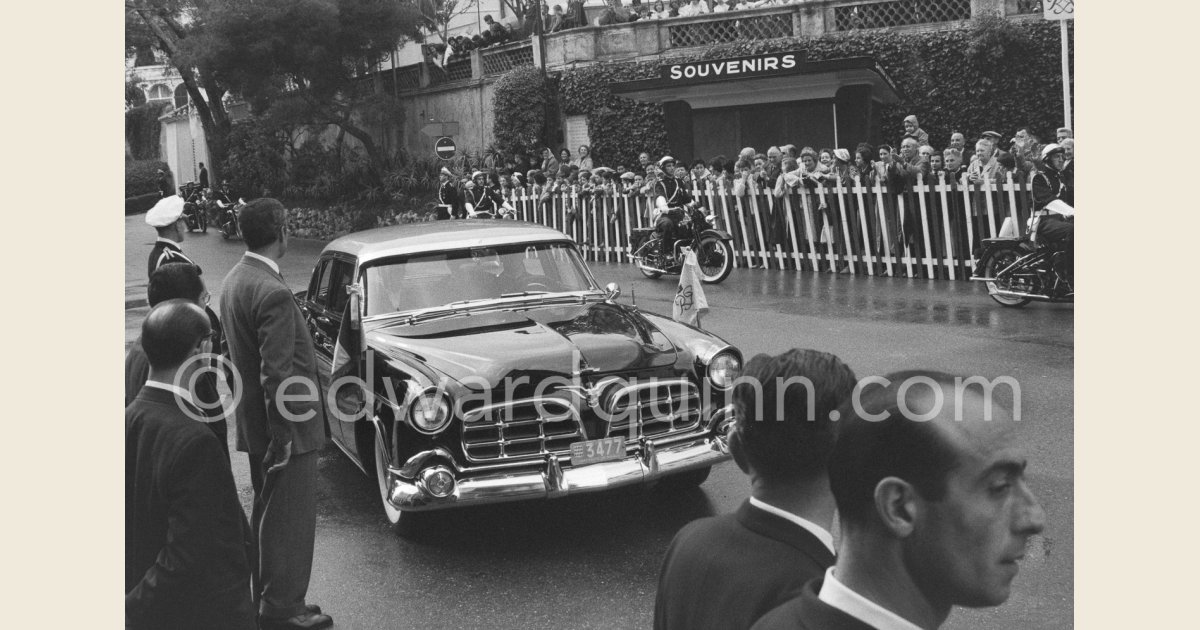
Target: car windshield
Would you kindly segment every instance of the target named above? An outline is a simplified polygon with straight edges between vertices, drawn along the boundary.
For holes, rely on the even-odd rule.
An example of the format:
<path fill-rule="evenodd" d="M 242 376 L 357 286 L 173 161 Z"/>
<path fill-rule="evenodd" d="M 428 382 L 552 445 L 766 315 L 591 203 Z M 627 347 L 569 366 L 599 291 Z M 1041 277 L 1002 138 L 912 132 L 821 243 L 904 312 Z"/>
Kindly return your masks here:
<path fill-rule="evenodd" d="M 488 246 L 386 259 L 365 269 L 365 315 L 369 316 L 431 308 L 458 302 L 493 299 L 515 295 L 584 291 L 595 289 L 584 264 L 573 247 L 562 243 L 539 243 Z"/>

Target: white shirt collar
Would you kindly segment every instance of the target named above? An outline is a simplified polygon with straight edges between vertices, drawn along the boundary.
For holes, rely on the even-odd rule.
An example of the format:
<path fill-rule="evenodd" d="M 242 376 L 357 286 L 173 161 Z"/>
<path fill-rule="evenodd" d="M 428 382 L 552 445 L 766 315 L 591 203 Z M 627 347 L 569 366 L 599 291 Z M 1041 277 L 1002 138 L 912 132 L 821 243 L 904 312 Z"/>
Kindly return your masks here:
<path fill-rule="evenodd" d="M 832 607 L 836 608 L 878 630 L 922 630 L 920 627 L 853 591 L 834 577 L 834 567 L 830 567 L 825 574 L 821 589 L 818 595 L 819 599 Z"/>
<path fill-rule="evenodd" d="M 178 386 L 159 381 L 151 380 L 147 380 L 144 386 L 165 390 L 173 393 L 176 397 L 185 401 L 195 407 L 195 403 L 190 392 Z"/>
<path fill-rule="evenodd" d="M 248 251 L 244 255 L 248 257 L 262 261 L 270 267 L 276 274 L 280 274 L 279 268 L 276 262 L 267 257 Z"/>
<path fill-rule="evenodd" d="M 833 538 L 830 532 L 818 525 L 793 513 L 781 509 L 766 503 L 754 497 L 750 497 L 749 501 L 751 505 L 789 521 L 799 526 L 812 534 L 829 549 L 831 554 L 835 553 L 833 542 Z"/>
<path fill-rule="evenodd" d="M 181 249 L 181 243 L 164 237 L 160 236 L 156 238 L 156 242 L 161 242 L 173 245 L 177 248 Z"/>

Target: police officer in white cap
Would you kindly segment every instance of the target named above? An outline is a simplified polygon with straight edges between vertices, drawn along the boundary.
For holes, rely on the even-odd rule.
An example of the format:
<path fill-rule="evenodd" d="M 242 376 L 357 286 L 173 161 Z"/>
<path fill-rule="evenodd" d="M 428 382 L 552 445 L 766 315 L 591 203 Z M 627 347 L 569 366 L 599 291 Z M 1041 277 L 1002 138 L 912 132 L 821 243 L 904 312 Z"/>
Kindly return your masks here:
<path fill-rule="evenodd" d="M 440 220 L 447 220 L 453 216 L 458 217 L 461 201 L 453 173 L 447 167 L 442 167 L 439 174 L 438 203 L 435 210 L 435 219 Z"/>
<path fill-rule="evenodd" d="M 180 196 L 173 195 L 160 199 L 146 215 L 145 222 L 157 231 L 158 237 L 150 254 L 148 262 L 148 277 L 162 265 L 170 263 L 184 263 L 195 264 L 183 254 L 180 246 L 186 232 L 183 214 L 185 202 Z"/>
<path fill-rule="evenodd" d="M 195 266 L 197 271 L 202 274 L 202 269 L 182 252 L 180 245 L 187 231 L 185 220 L 183 216 L 184 200 L 176 194 L 162 199 L 146 214 L 146 222 L 157 230 L 158 237 L 148 259 L 148 276 L 152 275 L 161 266 L 170 263 L 186 263 Z M 213 334 L 213 344 L 214 352 L 225 354 L 223 329 L 215 312 L 208 304 L 208 295 L 206 291 L 200 306 L 204 308 L 209 318 Z M 204 411 L 213 417 L 219 417 L 222 412 L 220 408 L 205 407 Z M 232 375 L 227 373 L 227 380 L 232 383 Z M 214 358 L 212 366 L 219 365 Z"/>
<path fill-rule="evenodd" d="M 675 235 L 675 226 L 683 218 L 685 209 L 694 205 L 694 201 L 683 182 L 675 176 L 675 159 L 668 155 L 657 161 L 662 175 L 654 187 L 653 197 L 655 201 L 655 233 L 666 242 L 662 253 L 667 256 L 673 255 L 673 242 Z"/>

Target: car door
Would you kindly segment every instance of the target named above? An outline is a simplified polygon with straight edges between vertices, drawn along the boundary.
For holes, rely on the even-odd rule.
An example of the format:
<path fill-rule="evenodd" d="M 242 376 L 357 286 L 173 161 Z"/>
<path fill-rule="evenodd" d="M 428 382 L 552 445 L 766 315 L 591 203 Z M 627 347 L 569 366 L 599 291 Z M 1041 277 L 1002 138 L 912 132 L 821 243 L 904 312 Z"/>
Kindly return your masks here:
<path fill-rule="evenodd" d="M 348 447 L 341 422 L 328 412 L 327 395 L 329 391 L 332 359 L 340 323 L 340 317 L 333 315 L 330 302 L 333 292 L 332 281 L 337 259 L 330 256 L 321 258 L 315 266 L 303 308 L 314 344 L 321 399 L 325 410 L 331 437 L 344 447 Z"/>

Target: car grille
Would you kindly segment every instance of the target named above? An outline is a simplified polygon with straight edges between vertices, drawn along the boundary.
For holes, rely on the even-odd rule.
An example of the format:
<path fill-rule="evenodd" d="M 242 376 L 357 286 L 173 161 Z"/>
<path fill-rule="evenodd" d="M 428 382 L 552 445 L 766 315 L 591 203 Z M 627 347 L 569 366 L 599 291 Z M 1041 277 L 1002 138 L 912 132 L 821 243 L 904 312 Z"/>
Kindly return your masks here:
<path fill-rule="evenodd" d="M 566 401 L 543 397 L 539 404 L 531 399 L 483 407 L 468 413 L 463 424 L 462 437 L 463 451 L 468 461 L 477 462 L 502 460 L 549 454 L 569 455 L 571 443 L 584 439 L 579 420 L 579 413 Z"/>
<path fill-rule="evenodd" d="M 661 380 L 653 379 L 643 383 L 635 381 L 624 385 L 606 397 L 604 408 L 610 420 L 608 435 L 625 435 L 627 439 L 635 440 L 641 437 L 661 437 L 690 431 L 696 428 L 701 418 L 701 399 L 698 387 L 688 379 L 677 379 Z M 633 431 L 629 426 L 633 420 Z"/>

